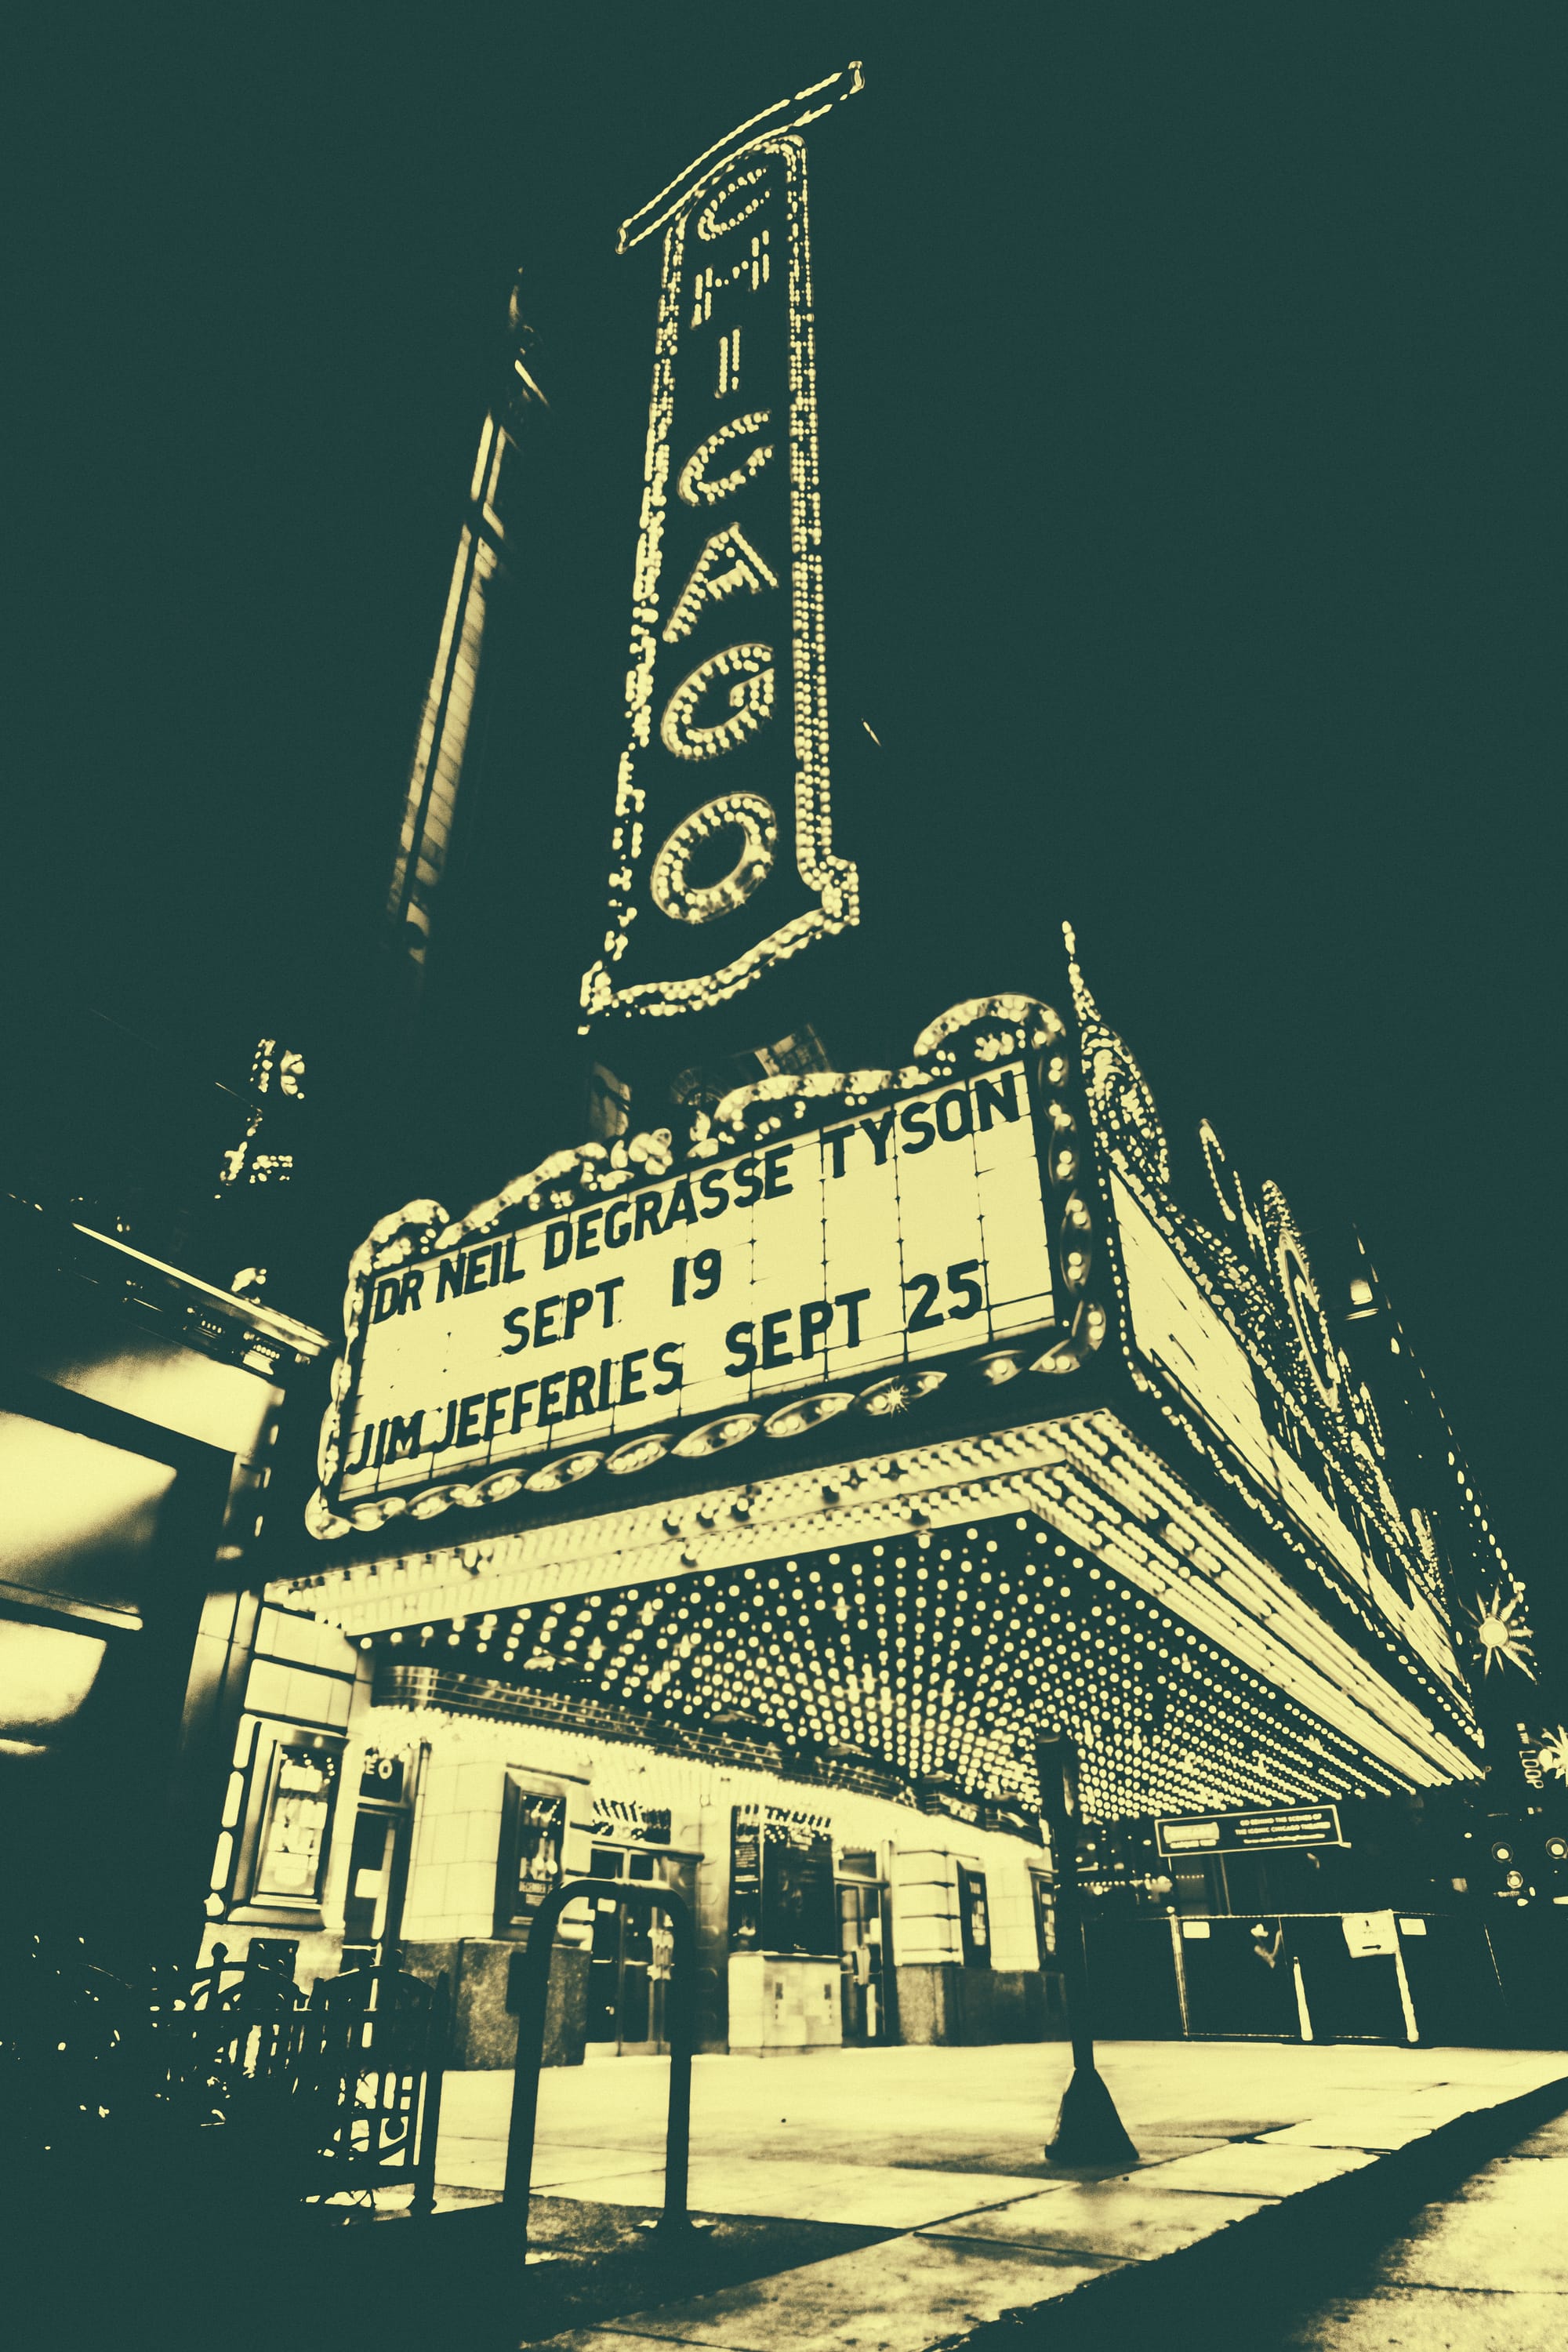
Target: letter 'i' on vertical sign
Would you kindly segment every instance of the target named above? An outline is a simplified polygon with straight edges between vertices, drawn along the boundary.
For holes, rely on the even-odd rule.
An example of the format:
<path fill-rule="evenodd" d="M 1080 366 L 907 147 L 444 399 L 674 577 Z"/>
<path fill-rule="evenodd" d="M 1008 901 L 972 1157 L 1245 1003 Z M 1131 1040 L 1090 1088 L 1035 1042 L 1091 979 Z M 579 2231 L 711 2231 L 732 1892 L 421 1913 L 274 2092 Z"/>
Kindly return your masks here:
<path fill-rule="evenodd" d="M 663 263 L 627 680 L 629 739 L 617 775 L 605 953 L 584 976 L 584 1013 L 672 1015 L 732 998 L 775 962 L 857 922 L 857 868 L 832 852 L 812 303 L 803 130 L 862 87 L 854 65 L 740 125 L 620 228 L 621 252 L 664 230 Z"/>

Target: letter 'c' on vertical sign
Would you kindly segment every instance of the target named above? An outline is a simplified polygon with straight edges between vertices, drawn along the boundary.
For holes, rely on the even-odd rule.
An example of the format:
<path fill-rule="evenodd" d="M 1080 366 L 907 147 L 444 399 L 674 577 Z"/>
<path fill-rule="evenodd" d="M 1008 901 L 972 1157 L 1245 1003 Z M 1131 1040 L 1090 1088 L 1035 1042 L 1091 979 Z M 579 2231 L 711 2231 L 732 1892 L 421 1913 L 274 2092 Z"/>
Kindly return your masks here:
<path fill-rule="evenodd" d="M 660 738 L 668 751 L 682 760 L 704 760 L 732 751 L 749 735 L 756 732 L 772 715 L 774 698 L 773 653 L 767 645 L 743 644 L 731 646 L 700 665 L 673 691 L 660 723 Z M 734 680 L 728 692 L 731 717 L 705 726 L 693 724 L 695 710 L 707 690 L 727 677 Z"/>
<path fill-rule="evenodd" d="M 710 460 L 727 445 L 761 429 L 771 422 L 770 411 L 760 411 L 736 417 L 704 440 L 683 466 L 677 483 L 679 497 L 689 506 L 714 505 L 733 493 L 765 467 L 774 455 L 773 445 L 751 449 L 738 467 L 716 479 L 710 479 L 706 469 Z"/>
<path fill-rule="evenodd" d="M 705 923 L 735 910 L 751 898 L 773 866 L 778 829 L 773 807 L 757 794 L 735 793 L 718 797 L 696 810 L 676 828 L 658 853 L 650 875 L 650 895 L 658 909 L 672 919 L 694 925 Z M 741 849 L 731 870 L 713 884 L 693 887 L 687 879 L 691 858 L 701 845 L 730 827 L 741 834 Z"/>

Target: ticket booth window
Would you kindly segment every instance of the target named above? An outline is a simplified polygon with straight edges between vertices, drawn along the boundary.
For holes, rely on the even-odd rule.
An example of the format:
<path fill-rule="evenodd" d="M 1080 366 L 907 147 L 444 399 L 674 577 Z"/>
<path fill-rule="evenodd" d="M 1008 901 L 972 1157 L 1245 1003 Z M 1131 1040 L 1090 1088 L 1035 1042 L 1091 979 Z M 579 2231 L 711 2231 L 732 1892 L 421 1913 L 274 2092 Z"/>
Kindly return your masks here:
<path fill-rule="evenodd" d="M 328 1856 L 339 1758 L 336 1749 L 303 1743 L 279 1743 L 276 1750 L 251 1899 L 319 1905 Z"/>
<path fill-rule="evenodd" d="M 1041 1873 L 1031 1870 L 1030 1876 L 1039 1965 L 1042 1976 L 1047 2032 L 1060 2030 L 1066 2019 L 1066 1996 L 1054 1883 Z"/>
<path fill-rule="evenodd" d="M 397 1942 L 411 1837 L 410 1774 L 408 1758 L 371 1749 L 363 1758 L 344 1899 L 343 1966 L 369 1963 Z"/>
<path fill-rule="evenodd" d="M 1057 1915 L 1053 1884 L 1039 1873 L 1031 1871 L 1030 1877 L 1039 1966 L 1043 1969 L 1058 1971 L 1062 1964 L 1058 1956 Z"/>

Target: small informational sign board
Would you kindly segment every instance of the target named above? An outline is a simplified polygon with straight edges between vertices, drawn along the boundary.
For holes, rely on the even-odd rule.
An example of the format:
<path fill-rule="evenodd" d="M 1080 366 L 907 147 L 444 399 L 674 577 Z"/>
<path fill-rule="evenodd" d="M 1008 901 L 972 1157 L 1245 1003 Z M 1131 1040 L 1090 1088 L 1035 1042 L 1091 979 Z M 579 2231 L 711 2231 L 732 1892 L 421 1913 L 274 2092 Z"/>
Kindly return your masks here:
<path fill-rule="evenodd" d="M 1391 1956 L 1397 1955 L 1398 1945 L 1394 1916 L 1391 1910 L 1364 1914 L 1344 1914 L 1342 1924 L 1347 1948 L 1352 1958 Z"/>
<path fill-rule="evenodd" d="M 1287 1807 L 1164 1819 L 1156 1822 L 1157 1845 L 1162 1855 L 1173 1858 L 1186 1855 L 1344 1845 L 1337 1806 L 1330 1804 L 1312 1807 Z"/>

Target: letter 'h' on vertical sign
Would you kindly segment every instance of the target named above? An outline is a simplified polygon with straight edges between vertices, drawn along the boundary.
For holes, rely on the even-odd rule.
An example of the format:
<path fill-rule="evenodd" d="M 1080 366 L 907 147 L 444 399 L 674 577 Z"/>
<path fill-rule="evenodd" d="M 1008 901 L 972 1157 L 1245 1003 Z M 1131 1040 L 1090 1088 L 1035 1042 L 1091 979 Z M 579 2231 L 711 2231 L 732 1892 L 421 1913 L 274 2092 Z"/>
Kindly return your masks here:
<path fill-rule="evenodd" d="M 731 999 L 774 963 L 857 921 L 857 868 L 832 853 L 813 325 L 803 130 L 863 86 L 858 64 L 740 125 L 620 228 L 621 252 L 664 229 L 663 264 L 627 679 L 629 740 L 617 773 L 605 947 L 582 983 L 584 1013 L 668 1015 Z"/>

